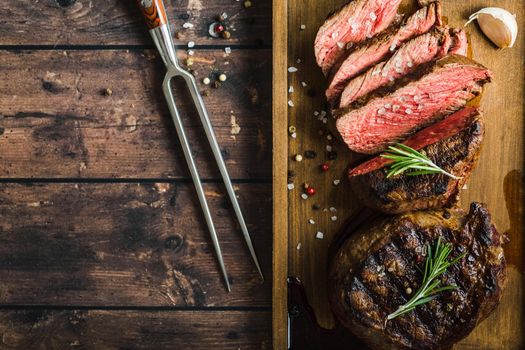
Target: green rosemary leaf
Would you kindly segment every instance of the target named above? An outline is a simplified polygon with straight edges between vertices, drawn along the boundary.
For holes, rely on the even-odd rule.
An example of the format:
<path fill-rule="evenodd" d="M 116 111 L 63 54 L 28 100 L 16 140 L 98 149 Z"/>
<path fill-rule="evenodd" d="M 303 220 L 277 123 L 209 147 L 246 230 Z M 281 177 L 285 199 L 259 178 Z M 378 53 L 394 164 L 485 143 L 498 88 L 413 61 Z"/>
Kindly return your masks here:
<path fill-rule="evenodd" d="M 406 303 L 398 307 L 397 310 L 387 316 L 387 321 L 414 310 L 418 306 L 427 303 L 436 297 L 436 294 L 458 288 L 456 285 L 449 285 L 439 286 L 442 283 L 439 277 L 446 272 L 449 267 L 459 262 L 466 254 L 462 254 L 451 260 L 447 260 L 453 250 L 450 243 L 443 244 L 439 236 L 434 247 L 426 245 L 426 258 L 423 273 L 423 278 L 419 289 Z"/>
<path fill-rule="evenodd" d="M 441 173 L 454 179 L 458 179 L 460 178 L 444 170 L 434 163 L 424 154 L 408 146 L 398 143 L 394 146 L 389 146 L 387 151 L 379 156 L 392 161 L 387 172 L 387 178 L 404 173 L 409 176 L 424 175 Z"/>

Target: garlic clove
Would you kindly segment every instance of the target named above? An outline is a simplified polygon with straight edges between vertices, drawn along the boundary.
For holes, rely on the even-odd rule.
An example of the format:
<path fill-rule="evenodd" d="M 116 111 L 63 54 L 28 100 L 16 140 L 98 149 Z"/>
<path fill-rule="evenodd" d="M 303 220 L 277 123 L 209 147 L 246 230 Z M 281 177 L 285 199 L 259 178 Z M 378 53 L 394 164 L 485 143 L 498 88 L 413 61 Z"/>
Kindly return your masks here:
<path fill-rule="evenodd" d="M 514 45 L 518 31 L 518 25 L 515 16 L 506 10 L 501 8 L 493 7 L 487 7 L 489 8 L 484 8 L 475 13 L 470 16 L 468 21 L 465 26 L 476 19 L 482 31 L 494 44 L 500 48 L 512 47 Z"/>

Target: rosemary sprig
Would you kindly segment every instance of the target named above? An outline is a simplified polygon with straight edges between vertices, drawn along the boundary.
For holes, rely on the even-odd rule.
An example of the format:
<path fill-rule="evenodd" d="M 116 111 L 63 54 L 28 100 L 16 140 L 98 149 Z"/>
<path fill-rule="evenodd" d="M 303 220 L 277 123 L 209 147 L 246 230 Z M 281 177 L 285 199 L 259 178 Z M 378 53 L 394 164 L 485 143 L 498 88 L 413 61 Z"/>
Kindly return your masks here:
<path fill-rule="evenodd" d="M 423 275 L 423 280 L 419 289 L 408 302 L 403 305 L 399 306 L 397 310 L 387 316 L 387 320 L 390 320 L 413 310 L 418 306 L 426 303 L 435 298 L 437 293 L 458 288 L 456 285 L 439 286 L 441 282 L 439 278 L 449 267 L 455 264 L 464 257 L 465 254 L 462 254 L 450 261 L 446 260 L 452 251 L 452 247 L 450 243 L 444 244 L 441 243 L 441 237 L 439 237 L 436 245 L 433 250 L 430 245 L 427 245 L 427 255 Z"/>
<path fill-rule="evenodd" d="M 387 152 L 380 155 L 381 157 L 393 160 L 393 162 L 387 172 L 387 178 L 393 176 L 406 172 L 406 175 L 412 176 L 419 175 L 432 174 L 441 173 L 454 179 L 459 179 L 460 177 L 454 175 L 441 168 L 430 160 L 427 156 L 408 146 L 396 142 L 396 146 L 389 146 Z"/>

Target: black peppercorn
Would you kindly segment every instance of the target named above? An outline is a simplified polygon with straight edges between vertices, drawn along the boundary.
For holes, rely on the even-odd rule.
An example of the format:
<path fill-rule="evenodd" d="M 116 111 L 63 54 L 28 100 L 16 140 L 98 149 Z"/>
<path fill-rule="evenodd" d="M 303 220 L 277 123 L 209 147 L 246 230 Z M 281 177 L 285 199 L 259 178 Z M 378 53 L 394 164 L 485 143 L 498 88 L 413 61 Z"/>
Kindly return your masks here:
<path fill-rule="evenodd" d="M 337 158 L 337 152 L 335 151 L 329 151 L 328 153 L 327 151 L 327 156 L 329 160 L 336 160 Z"/>
<path fill-rule="evenodd" d="M 312 159 L 316 158 L 317 155 L 315 151 L 311 150 L 307 150 L 304 152 L 304 156 L 308 159 Z"/>

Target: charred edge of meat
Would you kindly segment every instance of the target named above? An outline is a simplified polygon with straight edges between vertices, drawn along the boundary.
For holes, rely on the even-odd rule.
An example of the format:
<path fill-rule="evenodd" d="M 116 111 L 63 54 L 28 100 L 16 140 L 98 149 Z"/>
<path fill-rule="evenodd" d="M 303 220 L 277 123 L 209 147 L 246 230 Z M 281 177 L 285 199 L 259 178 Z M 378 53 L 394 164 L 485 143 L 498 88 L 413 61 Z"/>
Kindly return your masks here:
<path fill-rule="evenodd" d="M 489 315 L 499 302 L 506 275 L 506 264 L 502 246 L 504 238 L 491 223 L 490 215 L 484 204 L 472 203 L 468 215 L 460 209 L 418 212 L 396 216 L 375 222 L 353 234 L 343 245 L 331 262 L 329 272 L 329 300 L 336 317 L 340 322 L 374 349 L 445 349 L 467 336 L 478 323 Z M 466 254 L 459 262 L 444 273 L 441 281 L 445 284 L 456 284 L 458 289 L 437 294 L 433 300 L 418 307 L 413 311 L 385 323 L 386 316 L 410 298 L 407 288 L 417 290 L 422 277 L 418 268 L 425 262 L 424 247 L 435 242 L 438 236 L 453 245 L 452 257 Z"/>
<path fill-rule="evenodd" d="M 421 152 L 425 154 L 436 164 L 443 169 L 460 177 L 459 179 L 454 179 L 442 174 L 432 174 L 416 176 L 410 176 L 406 174 L 401 174 L 387 179 L 388 165 L 384 167 L 362 175 L 350 178 L 351 187 L 358 198 L 367 206 L 386 213 L 396 213 L 455 205 L 459 192 L 468 179 L 479 158 L 480 151 L 484 134 L 484 124 L 482 116 L 478 114 L 473 116 L 468 126 L 454 135 L 422 148 Z"/>

